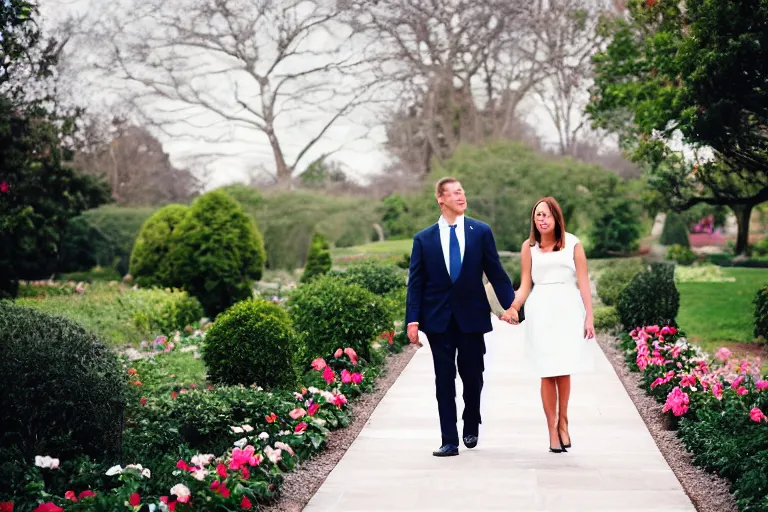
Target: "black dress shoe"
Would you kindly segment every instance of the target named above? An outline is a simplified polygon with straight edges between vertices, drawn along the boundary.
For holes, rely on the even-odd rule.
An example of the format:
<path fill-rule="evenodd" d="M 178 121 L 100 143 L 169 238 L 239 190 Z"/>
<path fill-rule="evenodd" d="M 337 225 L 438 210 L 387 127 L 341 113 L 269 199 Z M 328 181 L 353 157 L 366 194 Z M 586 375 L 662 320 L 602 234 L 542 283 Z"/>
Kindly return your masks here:
<path fill-rule="evenodd" d="M 478 440 L 478 436 L 474 435 L 465 435 L 463 438 L 464 445 L 468 448 L 471 449 L 477 446 Z"/>
<path fill-rule="evenodd" d="M 437 450 L 433 452 L 433 455 L 437 457 L 444 457 L 455 456 L 459 454 L 458 446 L 450 444 L 445 444 Z"/>

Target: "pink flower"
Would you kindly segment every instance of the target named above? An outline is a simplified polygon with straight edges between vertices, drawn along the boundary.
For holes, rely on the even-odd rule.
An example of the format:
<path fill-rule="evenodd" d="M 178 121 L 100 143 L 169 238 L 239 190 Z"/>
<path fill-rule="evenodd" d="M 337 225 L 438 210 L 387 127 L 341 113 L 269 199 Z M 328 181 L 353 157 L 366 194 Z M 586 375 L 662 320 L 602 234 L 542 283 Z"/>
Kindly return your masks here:
<path fill-rule="evenodd" d="M 745 376 L 739 376 L 731 382 L 731 388 L 737 389 L 743 382 L 745 378 L 743 377 Z"/>
<path fill-rule="evenodd" d="M 756 386 L 757 390 L 762 390 L 768 388 L 768 381 L 764 380 L 761 379 L 756 382 Z"/>
<path fill-rule="evenodd" d="M 312 366 L 314 370 L 319 371 L 323 370 L 327 365 L 327 364 L 323 358 L 319 357 L 312 361 L 311 366 Z"/>
<path fill-rule="evenodd" d="M 240 505 L 242 509 L 248 510 L 252 508 L 252 504 L 250 500 L 246 497 L 244 496 L 241 501 Z"/>
<path fill-rule="evenodd" d="M 255 448 L 249 445 L 242 449 L 238 448 L 234 448 L 229 465 L 229 470 L 238 470 L 244 465 L 258 466 L 261 461 L 261 456 L 255 454 Z"/>
<path fill-rule="evenodd" d="M 737 395 L 742 396 L 747 395 L 748 393 L 747 387 L 741 386 L 737 389 Z"/>
<path fill-rule="evenodd" d="M 718 400 L 722 400 L 723 394 L 723 385 L 720 381 L 716 381 L 712 386 L 712 391 L 714 395 Z"/>
<path fill-rule="evenodd" d="M 347 401 L 346 397 L 342 394 L 336 394 L 338 395 L 334 395 L 333 400 L 334 405 L 335 405 L 340 408 L 341 408 L 342 405 L 347 404 L 348 401 Z"/>
<path fill-rule="evenodd" d="M 279 442 L 275 442 L 275 448 L 288 452 L 291 456 L 295 455 L 294 451 L 293 450 L 289 445 L 283 442 L 277 441 Z"/>
<path fill-rule="evenodd" d="M 142 406 L 146 406 L 147 402 L 147 398 L 146 397 L 142 397 L 140 400 L 140 402 Z"/>
<path fill-rule="evenodd" d="M 225 465 L 223 464 L 217 464 L 216 469 L 217 474 L 223 479 L 226 479 L 228 475 L 227 469 Z"/>
<path fill-rule="evenodd" d="M 648 334 L 655 335 L 659 333 L 660 329 L 657 325 L 652 325 L 654 326 L 649 326 L 645 327 L 645 330 Z"/>
<path fill-rule="evenodd" d="M 363 380 L 363 375 L 360 373 L 358 373 L 357 372 L 352 374 L 352 382 L 357 385 L 361 384 Z"/>
<path fill-rule="evenodd" d="M 682 375 L 680 379 L 680 386 L 683 387 L 695 387 L 697 382 L 697 379 L 695 375 Z"/>
<path fill-rule="evenodd" d="M 766 417 L 763 413 L 759 408 L 755 407 L 750 412 L 750 417 L 753 421 L 758 422 L 763 421 L 761 420 L 766 419 Z"/>
<path fill-rule="evenodd" d="M 728 359 L 731 355 L 731 351 L 724 347 L 722 347 L 716 351 L 715 356 L 718 359 L 722 362 L 724 362 L 728 360 Z"/>
<path fill-rule="evenodd" d="M 276 449 L 268 446 L 263 450 L 268 458 L 273 464 L 277 464 L 281 460 L 281 456 L 282 452 L 280 449 Z"/>
<path fill-rule="evenodd" d="M 0 193 L 8 193 L 10 188 L 8 182 L 2 181 L 4 182 L 0 183 Z"/>
<path fill-rule="evenodd" d="M 240 471 L 243 478 L 243 479 L 248 480 L 250 477 L 250 472 L 248 468 L 249 467 L 243 466 Z"/>
<path fill-rule="evenodd" d="M 344 349 L 344 353 L 349 357 L 353 365 L 357 365 L 358 363 L 358 356 L 355 351 L 350 347 L 348 347 Z"/>
<path fill-rule="evenodd" d="M 677 333 L 677 329 L 674 327 L 670 326 L 666 326 L 661 329 L 661 335 L 665 336 L 674 335 Z"/>
<path fill-rule="evenodd" d="M 683 392 L 679 387 L 676 387 L 668 394 L 666 402 L 663 408 L 663 412 L 667 412 L 671 410 L 675 416 L 682 416 L 688 411 L 689 397 L 687 393 Z"/>
<path fill-rule="evenodd" d="M 335 380 L 335 373 L 330 367 L 326 366 L 323 372 L 323 378 L 328 384 L 332 384 Z"/>
<path fill-rule="evenodd" d="M 96 495 L 93 491 L 89 490 L 85 490 L 80 493 L 79 498 L 81 500 L 85 498 L 91 497 L 95 497 Z"/>
<path fill-rule="evenodd" d="M 77 502 L 78 500 L 74 491 L 70 490 L 68 491 L 66 491 L 64 497 L 65 499 L 70 500 L 74 502 Z"/>
<path fill-rule="evenodd" d="M 59 507 L 53 502 L 47 502 L 41 504 L 32 511 L 35 512 L 63 512 L 63 508 Z"/>
<path fill-rule="evenodd" d="M 334 354 L 334 358 L 338 359 L 339 358 L 340 358 L 343 353 L 342 349 L 340 348 L 338 348 Z"/>
<path fill-rule="evenodd" d="M 350 372 L 346 369 L 343 369 L 341 373 L 341 382 L 345 384 L 348 384 L 352 382 L 352 380 Z"/>
<path fill-rule="evenodd" d="M 294 430 L 295 433 L 301 433 L 305 431 L 307 427 L 307 424 L 304 422 L 299 422 L 301 423 L 297 424 Z"/>
<path fill-rule="evenodd" d="M 319 404 L 315 403 L 312 403 L 308 408 L 306 413 L 310 416 L 314 416 L 320 408 Z"/>
<path fill-rule="evenodd" d="M 302 408 L 297 408 L 291 411 L 290 411 L 289 415 L 292 419 L 296 420 L 302 417 L 306 414 L 306 411 Z"/>
<path fill-rule="evenodd" d="M 169 492 L 177 497 L 177 501 L 181 503 L 185 503 L 189 501 L 191 493 L 188 487 L 183 484 L 177 484 L 171 488 Z"/>
<path fill-rule="evenodd" d="M 136 507 L 139 506 L 141 501 L 140 496 L 138 493 L 134 493 L 130 495 L 129 499 L 129 503 L 132 507 Z"/>
<path fill-rule="evenodd" d="M 179 460 L 176 465 L 177 468 L 182 470 L 185 471 L 189 471 L 190 468 L 186 462 L 182 460 Z"/>

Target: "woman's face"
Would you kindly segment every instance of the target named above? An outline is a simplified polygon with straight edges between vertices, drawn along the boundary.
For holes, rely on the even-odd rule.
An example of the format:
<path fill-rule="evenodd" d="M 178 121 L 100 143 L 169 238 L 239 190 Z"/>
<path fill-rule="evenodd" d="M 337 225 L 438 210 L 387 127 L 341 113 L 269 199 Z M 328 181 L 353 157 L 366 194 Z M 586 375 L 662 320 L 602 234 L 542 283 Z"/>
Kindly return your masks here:
<path fill-rule="evenodd" d="M 537 230 L 543 235 L 554 232 L 555 226 L 555 220 L 547 203 L 543 201 L 536 206 L 534 213 L 534 220 Z"/>

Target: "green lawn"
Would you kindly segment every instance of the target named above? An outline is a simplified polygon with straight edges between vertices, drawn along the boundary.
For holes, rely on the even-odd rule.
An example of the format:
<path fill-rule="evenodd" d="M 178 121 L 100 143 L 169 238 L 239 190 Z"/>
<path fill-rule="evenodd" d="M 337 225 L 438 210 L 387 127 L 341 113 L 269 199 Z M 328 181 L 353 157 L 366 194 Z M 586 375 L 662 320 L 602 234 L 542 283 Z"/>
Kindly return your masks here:
<path fill-rule="evenodd" d="M 390 240 L 379 242 L 374 242 L 358 246 L 341 248 L 335 248 L 332 253 L 332 257 L 343 257 L 361 255 L 376 255 L 378 256 L 410 254 L 412 247 L 412 239 L 404 240 Z"/>
<path fill-rule="evenodd" d="M 712 351 L 726 342 L 747 343 L 753 341 L 753 318 L 754 306 L 752 302 L 758 289 L 768 281 L 768 269 L 736 268 L 723 268 L 723 274 L 736 278 L 736 282 L 710 283 L 679 283 L 677 286 L 680 293 L 680 308 L 678 316 L 678 324 L 691 340 L 701 344 L 705 350 Z"/>

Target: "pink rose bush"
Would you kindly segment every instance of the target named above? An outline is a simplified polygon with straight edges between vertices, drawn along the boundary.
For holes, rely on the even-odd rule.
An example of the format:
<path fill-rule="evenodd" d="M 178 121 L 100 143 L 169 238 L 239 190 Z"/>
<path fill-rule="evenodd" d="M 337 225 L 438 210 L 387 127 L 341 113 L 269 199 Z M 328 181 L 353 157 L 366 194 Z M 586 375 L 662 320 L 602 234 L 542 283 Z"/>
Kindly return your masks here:
<path fill-rule="evenodd" d="M 366 370 L 354 349 L 348 347 L 343 349 L 339 347 L 330 358 L 315 358 L 310 364 L 311 369 L 306 376 L 306 381 L 317 388 L 323 386 L 331 388 L 336 388 L 345 396 L 355 397 L 368 390 L 365 378 Z"/>

